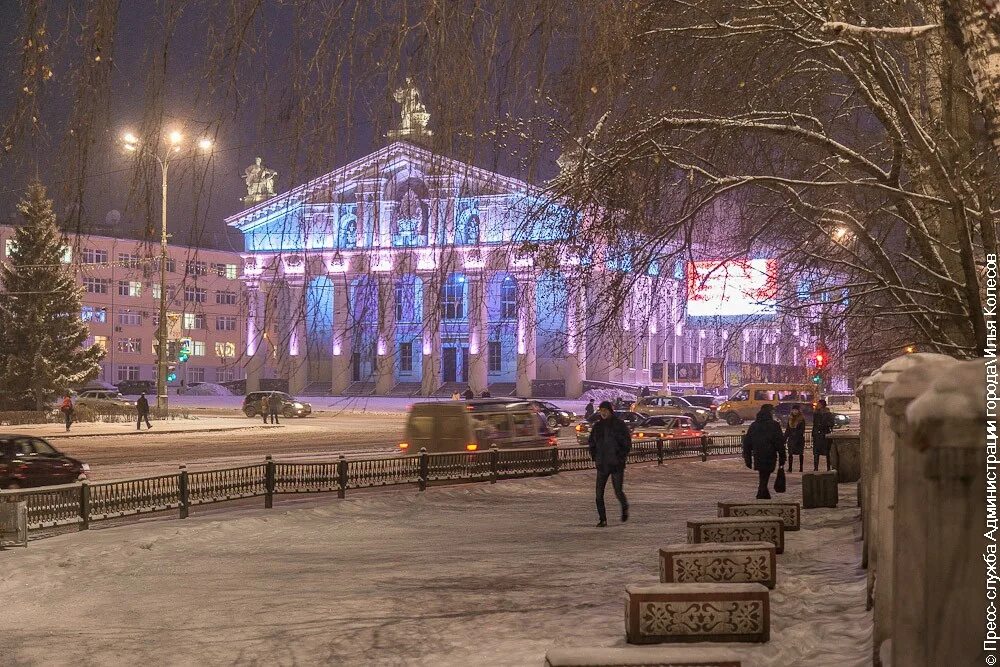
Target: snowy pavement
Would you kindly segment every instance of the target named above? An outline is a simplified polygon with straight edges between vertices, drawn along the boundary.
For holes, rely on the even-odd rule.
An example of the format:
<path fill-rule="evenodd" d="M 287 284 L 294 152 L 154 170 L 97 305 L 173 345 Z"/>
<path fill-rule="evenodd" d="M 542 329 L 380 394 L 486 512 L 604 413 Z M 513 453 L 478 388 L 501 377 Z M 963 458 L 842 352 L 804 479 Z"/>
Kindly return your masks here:
<path fill-rule="evenodd" d="M 623 593 L 626 583 L 657 581 L 657 547 L 684 540 L 686 519 L 715 514 L 717 500 L 752 498 L 756 475 L 731 458 L 631 466 L 625 478 L 634 518 L 626 525 L 614 520 L 618 508 L 609 491 L 610 527 L 597 530 L 592 498 L 593 472 L 562 473 L 554 477 L 428 488 L 350 492 L 344 501 L 330 494 L 305 498 L 279 497 L 273 510 L 238 507 L 195 508 L 190 519 L 153 519 L 129 525 L 62 535 L 30 543 L 29 548 L 0 552 L 0 599 L 4 599 L 0 653 L 4 665 L 227 665 L 539 665 L 550 647 L 623 645 Z M 871 616 L 864 611 L 865 575 L 859 567 L 858 514 L 851 485 L 843 485 L 840 508 L 803 511 L 802 531 L 788 533 L 772 600 L 771 641 L 765 645 L 734 645 L 748 666 L 845 666 L 870 664 Z M 789 477 L 789 498 L 800 498 L 797 472 Z"/>
<path fill-rule="evenodd" d="M 262 424 L 261 420 L 251 420 L 245 417 L 226 417 L 196 416 L 191 418 L 166 420 L 152 420 L 153 429 L 148 429 L 144 423 L 141 429 L 136 429 L 136 421 L 114 423 L 96 422 L 76 422 L 67 433 L 64 424 L 57 423 L 39 424 L 28 424 L 0 427 L 5 431 L 37 436 L 55 441 L 76 438 L 119 436 L 138 436 L 146 439 L 166 433 L 199 433 L 233 431 L 252 428 L 257 429 L 276 428 L 272 426 Z"/>

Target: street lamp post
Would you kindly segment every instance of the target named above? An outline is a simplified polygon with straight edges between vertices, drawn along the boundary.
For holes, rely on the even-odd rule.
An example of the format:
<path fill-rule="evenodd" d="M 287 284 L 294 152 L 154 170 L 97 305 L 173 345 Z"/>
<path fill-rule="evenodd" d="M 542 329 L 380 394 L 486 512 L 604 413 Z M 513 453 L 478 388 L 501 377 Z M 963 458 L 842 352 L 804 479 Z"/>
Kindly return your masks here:
<path fill-rule="evenodd" d="M 136 136 L 130 132 L 126 132 L 122 138 L 126 150 L 151 157 L 159 164 L 161 173 L 161 197 L 160 288 L 159 311 L 157 334 L 157 409 L 162 414 L 166 413 L 168 406 L 167 383 L 167 282 L 166 278 L 168 253 L 167 207 L 168 176 L 171 159 L 181 151 L 184 137 L 179 131 L 174 130 L 167 137 L 168 146 L 161 153 L 142 144 Z M 212 149 L 212 142 L 206 138 L 198 140 L 198 148 L 206 151 Z"/>

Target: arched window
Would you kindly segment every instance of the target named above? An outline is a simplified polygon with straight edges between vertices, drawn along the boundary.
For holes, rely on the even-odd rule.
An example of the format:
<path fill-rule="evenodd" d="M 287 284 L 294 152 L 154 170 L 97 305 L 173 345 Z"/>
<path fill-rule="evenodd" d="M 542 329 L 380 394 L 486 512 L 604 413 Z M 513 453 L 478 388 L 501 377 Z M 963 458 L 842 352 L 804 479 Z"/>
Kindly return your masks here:
<path fill-rule="evenodd" d="M 441 301 L 442 313 L 443 320 L 462 320 L 466 318 L 466 291 L 467 281 L 464 275 L 460 274 L 450 274 L 446 280 L 442 288 L 442 297 Z"/>
<path fill-rule="evenodd" d="M 515 320 L 517 317 L 517 281 L 511 276 L 506 276 L 500 284 L 500 318 L 503 320 Z"/>

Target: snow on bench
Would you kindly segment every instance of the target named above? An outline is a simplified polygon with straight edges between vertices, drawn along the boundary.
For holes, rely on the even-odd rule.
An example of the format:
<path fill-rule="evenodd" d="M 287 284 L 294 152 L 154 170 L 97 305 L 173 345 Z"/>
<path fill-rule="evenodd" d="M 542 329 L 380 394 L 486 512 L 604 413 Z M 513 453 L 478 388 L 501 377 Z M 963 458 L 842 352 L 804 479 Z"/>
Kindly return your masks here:
<path fill-rule="evenodd" d="M 734 653 L 721 649 L 697 649 L 686 647 L 668 647 L 650 646 L 644 647 L 603 648 L 566 648 L 550 650 L 546 655 L 544 667 L 741 667 L 741 660 Z"/>
<path fill-rule="evenodd" d="M 776 585 L 776 548 L 774 543 L 762 542 L 751 542 L 680 544 L 668 545 L 659 549 L 660 583 L 760 583 L 771 589 Z"/>
<path fill-rule="evenodd" d="M 708 642 L 767 642 L 769 638 L 769 592 L 765 586 L 758 584 L 732 584 L 701 583 L 697 584 L 631 584 L 626 587 L 626 602 L 625 621 L 627 642 L 632 644 Z"/>
<path fill-rule="evenodd" d="M 719 517 L 739 517 L 768 516 L 781 518 L 784 523 L 784 531 L 799 531 L 800 527 L 801 504 L 797 502 L 787 502 L 772 500 L 758 500 L 745 502 L 718 502 Z"/>
<path fill-rule="evenodd" d="M 759 517 L 714 517 L 691 520 L 687 521 L 689 545 L 710 542 L 754 542 L 761 541 L 774 543 L 778 555 L 784 552 L 784 531 L 783 520 L 779 518 L 763 516 Z"/>
<path fill-rule="evenodd" d="M 802 490 L 803 498 L 802 507 L 806 509 L 825 507 L 836 508 L 838 503 L 838 473 L 834 471 L 804 472 L 802 478 Z"/>

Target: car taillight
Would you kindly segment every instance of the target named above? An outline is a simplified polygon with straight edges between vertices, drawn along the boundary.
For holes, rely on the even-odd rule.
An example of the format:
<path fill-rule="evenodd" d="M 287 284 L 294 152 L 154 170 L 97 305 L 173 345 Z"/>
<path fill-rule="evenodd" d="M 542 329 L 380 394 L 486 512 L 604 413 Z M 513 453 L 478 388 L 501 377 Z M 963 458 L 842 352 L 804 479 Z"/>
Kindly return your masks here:
<path fill-rule="evenodd" d="M 645 435 L 643 432 L 639 432 L 641 433 L 638 433 L 637 437 L 640 438 L 640 439 L 645 437 Z"/>
<path fill-rule="evenodd" d="M 475 451 L 478 449 L 478 445 L 476 444 L 471 443 L 466 445 L 466 450 L 469 451 Z"/>
<path fill-rule="evenodd" d="M 409 443 L 403 442 L 399 444 L 399 448 L 402 450 L 407 450 L 409 447 Z"/>
<path fill-rule="evenodd" d="M 584 426 L 581 424 L 580 424 L 576 426 L 575 429 L 577 432 L 581 432 L 584 430 Z"/>
<path fill-rule="evenodd" d="M 551 446 L 556 446 L 557 444 L 557 438 L 555 437 L 549 437 L 548 440 L 548 444 Z"/>

